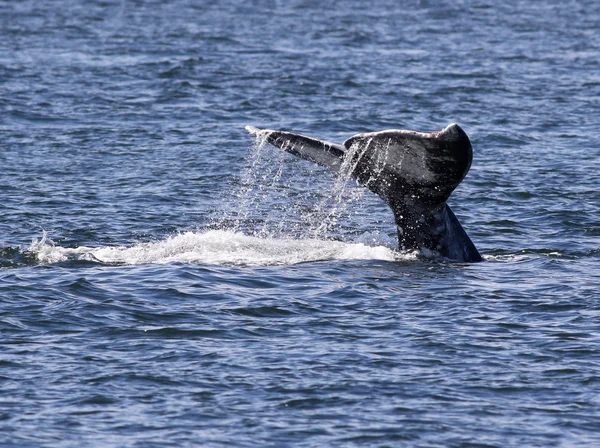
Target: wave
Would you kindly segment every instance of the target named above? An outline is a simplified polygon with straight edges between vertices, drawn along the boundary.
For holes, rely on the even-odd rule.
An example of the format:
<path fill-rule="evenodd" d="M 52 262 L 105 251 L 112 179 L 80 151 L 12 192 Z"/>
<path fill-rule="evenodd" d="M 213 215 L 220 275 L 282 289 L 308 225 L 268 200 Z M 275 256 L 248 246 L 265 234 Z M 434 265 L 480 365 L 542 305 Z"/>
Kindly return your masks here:
<path fill-rule="evenodd" d="M 161 241 L 140 243 L 130 246 L 117 246 L 68 248 L 57 245 L 44 233 L 41 239 L 33 241 L 28 251 L 41 263 L 55 263 L 69 261 L 86 261 L 113 264 L 135 265 L 140 264 L 193 263 L 252 266 L 285 265 L 334 259 L 345 260 L 355 260 L 359 259 L 395 261 L 417 259 L 417 254 L 402 254 L 384 245 L 371 246 L 361 242 L 347 242 L 313 239 L 265 238 L 246 235 L 239 232 L 223 230 L 211 230 L 203 232 L 187 232 L 178 234 Z"/>

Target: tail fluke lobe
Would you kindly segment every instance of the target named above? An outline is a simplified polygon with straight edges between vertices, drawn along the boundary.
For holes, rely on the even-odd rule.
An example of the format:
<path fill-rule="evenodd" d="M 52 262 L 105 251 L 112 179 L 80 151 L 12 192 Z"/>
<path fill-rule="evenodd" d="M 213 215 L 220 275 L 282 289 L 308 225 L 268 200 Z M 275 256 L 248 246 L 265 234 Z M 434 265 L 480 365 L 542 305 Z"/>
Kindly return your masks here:
<path fill-rule="evenodd" d="M 433 205 L 445 202 L 452 192 L 457 187 L 469 170 L 472 159 L 472 148 L 468 137 L 458 125 L 451 124 L 439 132 L 429 133 L 401 130 L 389 130 L 355 135 L 344 142 L 344 146 L 348 149 L 352 148 L 362 156 L 357 166 L 355 177 L 359 180 L 370 179 L 365 186 L 381 196 L 392 207 L 396 204 L 401 204 L 416 196 L 422 202 L 427 202 Z M 375 180 L 373 173 L 378 173 Z"/>
<path fill-rule="evenodd" d="M 329 142 L 289 132 L 264 129 L 259 129 L 252 126 L 246 126 L 246 130 L 253 135 L 264 138 L 271 144 L 288 152 L 294 155 L 322 166 L 327 167 L 335 171 L 339 170 L 343 161 L 345 152 L 343 146 Z"/>

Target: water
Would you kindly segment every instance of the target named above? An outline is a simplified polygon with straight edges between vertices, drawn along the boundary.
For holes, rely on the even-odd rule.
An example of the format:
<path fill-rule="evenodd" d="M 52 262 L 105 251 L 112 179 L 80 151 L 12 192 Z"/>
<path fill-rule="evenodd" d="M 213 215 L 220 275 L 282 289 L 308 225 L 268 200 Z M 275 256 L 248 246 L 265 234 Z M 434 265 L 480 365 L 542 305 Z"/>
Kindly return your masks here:
<path fill-rule="evenodd" d="M 580 447 L 600 444 L 600 341 L 599 337 L 600 177 L 600 5 L 594 1 L 507 2 L 351 1 L 170 2 L 53 0 L 0 3 L 0 446 L 233 446 Z M 290 130 L 338 142 L 356 133 L 386 129 L 438 130 L 455 121 L 469 134 L 475 151 L 472 169 L 449 202 L 486 261 L 476 264 L 455 264 L 397 252 L 392 214 L 376 197 L 353 184 L 340 183 L 322 169 L 254 141 L 244 130 L 245 125 Z"/>

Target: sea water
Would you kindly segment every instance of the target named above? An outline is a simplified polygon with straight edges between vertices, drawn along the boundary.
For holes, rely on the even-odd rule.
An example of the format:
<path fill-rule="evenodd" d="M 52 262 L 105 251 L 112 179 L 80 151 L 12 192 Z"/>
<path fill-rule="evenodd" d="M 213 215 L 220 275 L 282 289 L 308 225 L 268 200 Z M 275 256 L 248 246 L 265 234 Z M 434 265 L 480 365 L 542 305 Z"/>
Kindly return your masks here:
<path fill-rule="evenodd" d="M 594 1 L 506 2 L 464 1 L 204 2 L 199 1 L 0 1 L 0 446 L 233 446 L 580 447 L 600 444 L 600 274 L 600 152 L 600 8 Z M 457 263 L 398 251 L 393 216 L 380 198 L 322 168 L 255 141 L 244 126 L 292 131 L 339 143 L 356 133 L 392 129 L 437 131 L 456 121 L 470 136 L 475 154 L 470 172 L 448 201 L 485 260 L 476 264 Z"/>

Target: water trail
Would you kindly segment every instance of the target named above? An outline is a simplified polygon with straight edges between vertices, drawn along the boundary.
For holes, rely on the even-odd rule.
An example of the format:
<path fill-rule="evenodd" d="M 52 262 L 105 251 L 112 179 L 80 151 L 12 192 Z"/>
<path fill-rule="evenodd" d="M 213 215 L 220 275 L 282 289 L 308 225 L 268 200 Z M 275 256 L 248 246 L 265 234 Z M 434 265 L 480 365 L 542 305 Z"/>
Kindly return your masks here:
<path fill-rule="evenodd" d="M 246 159 L 246 165 L 232 191 L 226 193 L 229 204 L 211 227 L 239 231 L 256 236 L 265 237 L 327 238 L 337 227 L 344 216 L 349 205 L 362 197 L 363 189 L 350 185 L 349 180 L 359 160 L 367 148 L 352 148 L 339 173 L 333 176 L 322 168 L 294 159 L 286 158 L 286 152 L 266 144 L 267 135 L 258 135 Z"/>
<path fill-rule="evenodd" d="M 371 143 L 372 139 L 363 147 L 354 144 L 347 150 L 339 172 L 335 176 L 332 188 L 327 196 L 323 198 L 317 207 L 311 220 L 309 233 L 314 239 L 322 236 L 335 227 L 339 218 L 347 208 L 350 203 L 360 200 L 364 192 L 363 188 L 348 188 L 349 182 L 359 162 L 367 151 Z"/>
<path fill-rule="evenodd" d="M 221 224 L 225 224 L 223 220 L 228 219 L 232 220 L 232 229 L 239 232 L 243 223 L 249 219 L 250 211 L 254 204 L 254 189 L 261 185 L 258 178 L 258 170 L 262 157 L 263 150 L 266 144 L 266 139 L 261 139 L 257 138 L 254 143 L 246 158 L 246 165 L 241 175 L 239 185 L 237 189 L 233 190 L 233 203 L 229 203 L 230 207 L 226 214 L 221 219 Z"/>
<path fill-rule="evenodd" d="M 245 166 L 235 184 L 223 194 L 225 204 L 222 209 L 218 211 L 219 216 L 215 218 L 211 226 L 215 228 L 254 233 L 260 233 L 260 227 L 266 227 L 271 214 L 268 208 L 260 206 L 270 194 L 270 192 L 280 181 L 283 170 L 281 154 L 273 154 L 266 145 L 266 138 L 259 137 L 255 141 L 246 158 Z M 279 160 L 275 160 L 278 156 Z"/>

